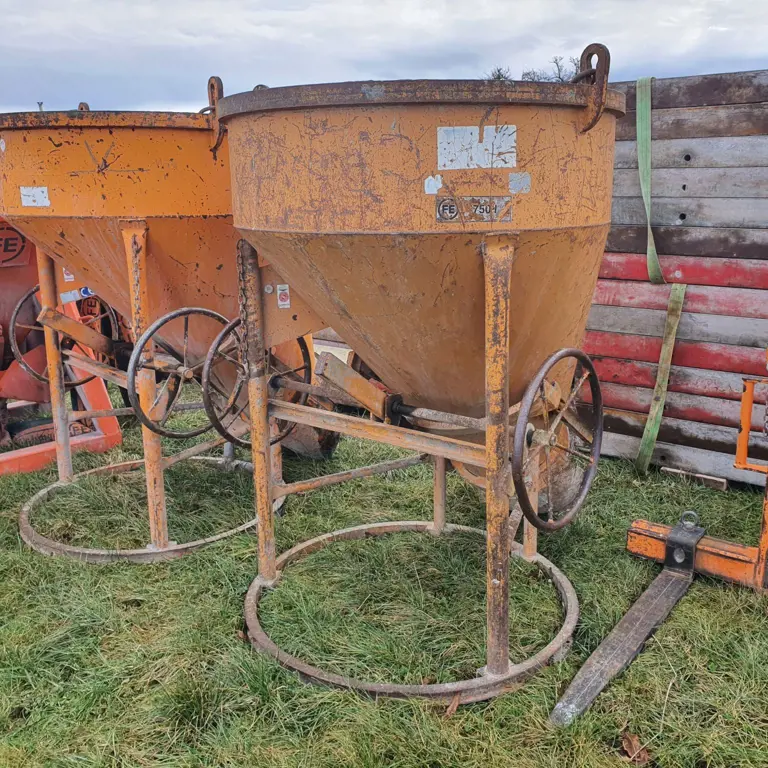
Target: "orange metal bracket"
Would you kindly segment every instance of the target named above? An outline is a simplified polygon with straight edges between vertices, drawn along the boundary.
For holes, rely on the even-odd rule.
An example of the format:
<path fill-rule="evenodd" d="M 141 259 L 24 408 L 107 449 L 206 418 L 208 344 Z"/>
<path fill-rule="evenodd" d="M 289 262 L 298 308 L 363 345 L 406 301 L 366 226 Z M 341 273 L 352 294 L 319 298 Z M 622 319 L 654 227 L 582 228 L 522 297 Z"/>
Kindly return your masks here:
<path fill-rule="evenodd" d="M 768 589 L 768 484 L 763 499 L 761 530 L 758 546 L 750 546 L 706 536 L 701 539 L 696 547 L 695 572 L 716 577 L 762 591 Z M 672 529 L 668 526 L 654 523 L 644 520 L 635 520 L 628 530 L 627 544 L 628 551 L 638 556 L 663 562 L 665 557 L 666 537 Z M 768 475 L 768 465 L 755 463 L 749 460 L 748 451 L 755 386 L 759 383 L 768 383 L 768 379 L 744 379 L 744 388 L 741 401 L 741 420 L 734 465 L 738 469 L 751 470 Z"/>
<path fill-rule="evenodd" d="M 118 420 L 113 416 L 104 416 L 93 419 L 93 431 L 78 435 L 70 435 L 67 413 L 64 409 L 62 429 L 66 434 L 63 456 L 59 456 L 60 446 L 58 440 L 20 448 L 0 455 L 0 475 L 38 471 L 54 461 L 64 461 L 65 467 L 71 467 L 71 453 L 82 450 L 93 452 L 105 452 L 122 443 L 122 435 Z M 86 409 L 95 411 L 110 410 L 112 406 L 104 381 L 98 379 L 93 379 L 78 387 L 77 392 Z M 69 324 L 84 328 L 77 321 L 79 317 L 76 307 L 73 303 L 64 307 L 64 313 L 54 313 Z M 40 275 L 41 287 L 44 283 L 47 289 L 52 288 L 55 296 L 55 286 L 50 285 L 51 276 L 47 270 Z M 63 386 L 58 396 L 64 401 Z M 47 256 L 38 256 L 40 262 L 47 260 Z M 52 328 L 50 332 L 52 336 L 56 336 Z"/>

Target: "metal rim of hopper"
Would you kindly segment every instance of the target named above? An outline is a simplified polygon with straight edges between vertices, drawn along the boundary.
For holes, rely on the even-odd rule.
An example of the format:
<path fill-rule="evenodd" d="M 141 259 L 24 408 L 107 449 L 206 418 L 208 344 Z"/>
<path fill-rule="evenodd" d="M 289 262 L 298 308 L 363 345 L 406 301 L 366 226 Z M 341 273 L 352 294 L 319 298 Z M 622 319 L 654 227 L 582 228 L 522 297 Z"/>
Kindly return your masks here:
<path fill-rule="evenodd" d="M 480 672 L 476 678 L 447 683 L 414 685 L 370 682 L 325 671 L 286 652 L 274 643 L 261 626 L 258 615 L 259 604 L 267 587 L 275 588 L 286 566 L 305 555 L 315 552 L 336 541 L 363 539 L 368 537 L 400 532 L 432 533 L 435 524 L 430 521 L 396 521 L 357 526 L 328 533 L 298 544 L 278 557 L 276 561 L 278 579 L 270 585 L 257 576 L 251 584 L 245 599 L 245 616 L 250 642 L 255 649 L 269 655 L 285 667 L 316 683 L 354 690 L 362 694 L 400 698 L 418 696 L 450 704 L 458 695 L 460 704 L 489 699 L 505 692 L 516 683 L 525 679 L 552 661 L 561 659 L 569 649 L 578 619 L 579 609 L 577 596 L 571 582 L 556 566 L 540 554 L 524 559 L 533 563 L 550 578 L 555 587 L 565 615 L 560 630 L 546 646 L 524 661 L 510 665 L 507 674 L 496 676 Z M 442 530 L 447 533 L 456 532 L 474 533 L 486 537 L 485 530 L 447 523 Z M 514 543 L 511 554 L 523 558 L 522 549 Z"/>
<path fill-rule="evenodd" d="M 85 478 L 97 476 L 109 476 L 131 472 L 143 468 L 145 461 L 141 459 L 103 466 L 74 475 L 70 481 L 58 481 L 41 489 L 22 506 L 19 516 L 19 527 L 22 540 L 32 549 L 44 555 L 68 557 L 82 562 L 102 564 L 117 562 L 127 562 L 149 564 L 171 560 L 207 545 L 212 544 L 253 528 L 257 525 L 257 518 L 252 519 L 236 527 L 205 538 L 182 544 L 173 544 L 164 549 L 103 549 L 78 547 L 58 542 L 39 533 L 30 522 L 30 518 L 35 509 L 53 495 Z M 252 463 L 217 457 L 194 456 L 190 460 L 208 464 L 222 471 L 233 471 L 252 472 Z M 284 498 L 274 502 L 275 511 L 282 506 Z"/>
<path fill-rule="evenodd" d="M 47 111 L 8 113 L 0 114 L 0 129 L 6 130 L 43 128 L 47 129 L 58 128 L 175 128 L 199 130 L 210 130 L 212 126 L 212 117 L 206 114 L 174 112 L 124 111 L 87 111 L 72 110 L 68 111 Z"/>
<path fill-rule="evenodd" d="M 263 87 L 222 98 L 217 104 L 217 118 L 223 121 L 240 114 L 266 111 L 336 107 L 424 104 L 471 104 L 559 106 L 568 107 L 588 107 L 591 103 L 593 88 L 586 83 L 538 83 L 522 81 L 456 80 L 396 80 L 392 81 L 356 81 L 326 84 L 269 88 Z M 625 96 L 621 92 L 608 90 L 605 109 L 619 115 L 625 114 Z"/>

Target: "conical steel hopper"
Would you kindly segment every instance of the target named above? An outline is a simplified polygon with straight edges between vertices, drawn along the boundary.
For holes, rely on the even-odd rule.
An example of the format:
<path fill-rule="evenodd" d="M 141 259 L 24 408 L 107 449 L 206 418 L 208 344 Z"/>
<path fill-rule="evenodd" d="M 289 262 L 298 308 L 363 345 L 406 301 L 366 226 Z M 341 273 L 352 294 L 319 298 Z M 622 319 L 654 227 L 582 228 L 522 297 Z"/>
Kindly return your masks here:
<path fill-rule="evenodd" d="M 239 236 L 232 226 L 227 141 L 223 135 L 216 146 L 218 125 L 213 114 L 75 111 L 0 114 L 0 214 L 48 255 L 74 272 L 86 285 L 126 317 L 131 317 L 131 282 L 122 232 L 126 225 L 142 222 L 147 227 L 147 325 L 170 311 L 189 306 L 211 309 L 231 320 L 238 314 L 237 278 L 233 256 Z M 293 340 L 325 325 L 294 291 L 279 308 L 276 289 L 265 300 L 270 346 Z M 189 340 L 195 355 L 204 356 L 219 327 L 212 324 L 210 332 Z M 285 283 L 272 267 L 264 267 L 264 284 L 275 287 Z M 182 338 L 168 338 L 169 343 L 181 345 Z"/>
<path fill-rule="evenodd" d="M 95 112 L 82 105 L 77 111 L 0 114 L 0 214 L 37 246 L 47 264 L 47 279 L 40 278 L 44 311 L 70 300 L 57 289 L 52 260 L 68 267 L 85 286 L 129 319 L 137 342 L 125 382 L 136 415 L 142 420 L 152 551 L 83 551 L 42 541 L 22 520 L 27 542 L 41 550 L 99 561 L 114 559 L 144 560 L 171 558 L 214 539 L 175 545 L 168 538 L 163 479 L 163 469 L 207 446 L 201 444 L 165 459 L 159 434 L 175 437 L 201 435 L 211 423 L 170 434 L 166 420 L 172 408 L 186 406 L 180 394 L 184 382 L 197 381 L 209 347 L 227 322 L 238 316 L 238 279 L 234 256 L 240 238 L 232 225 L 227 139 L 216 117 L 216 104 L 223 90 L 217 77 L 208 84 L 209 106 L 200 113 Z M 265 340 L 269 348 L 290 344 L 326 324 L 263 258 L 258 267 L 264 286 Z M 60 479 L 72 479 L 61 356 L 53 340 L 53 330 L 46 326 L 53 409 L 56 422 Z M 75 363 L 93 367 L 95 362 L 82 358 Z M 163 383 L 155 388 L 155 375 L 159 370 Z M 190 326 L 191 315 L 200 323 Z"/>
<path fill-rule="evenodd" d="M 557 349 L 580 344 L 610 222 L 615 118 L 624 110 L 624 95 L 584 83 L 568 84 L 480 81 L 398 81 L 344 83 L 255 90 L 222 99 L 218 114 L 228 131 L 235 226 L 392 389 L 411 404 L 475 417 L 484 411 L 484 295 L 482 247 L 491 239 L 513 242 L 516 257 L 511 278 L 510 399 L 516 402 L 543 361 Z"/>

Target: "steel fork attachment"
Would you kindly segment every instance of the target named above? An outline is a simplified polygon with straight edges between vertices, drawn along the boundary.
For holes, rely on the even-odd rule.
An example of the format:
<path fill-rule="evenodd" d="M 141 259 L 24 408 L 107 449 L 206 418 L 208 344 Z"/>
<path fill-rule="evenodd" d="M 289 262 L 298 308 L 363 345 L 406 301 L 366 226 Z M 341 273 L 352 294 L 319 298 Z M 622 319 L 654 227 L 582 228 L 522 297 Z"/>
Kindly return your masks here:
<path fill-rule="evenodd" d="M 664 567 L 661 572 L 583 665 L 550 715 L 550 722 L 561 726 L 570 724 L 573 720 L 587 710 L 612 679 L 624 671 L 640 652 L 649 638 L 666 619 L 687 591 L 693 580 L 697 545 L 706 531 L 698 525 L 698 516 L 693 512 L 685 512 L 680 521 L 667 535 Z"/>

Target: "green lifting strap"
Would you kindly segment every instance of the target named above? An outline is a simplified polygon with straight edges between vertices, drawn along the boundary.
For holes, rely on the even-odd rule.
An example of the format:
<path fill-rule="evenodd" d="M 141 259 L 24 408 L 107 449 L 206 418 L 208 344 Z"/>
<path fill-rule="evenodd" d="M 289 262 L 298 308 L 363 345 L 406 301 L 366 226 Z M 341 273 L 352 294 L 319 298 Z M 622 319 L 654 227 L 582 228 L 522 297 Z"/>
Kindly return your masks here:
<path fill-rule="evenodd" d="M 682 311 L 686 288 L 686 284 L 673 284 L 671 288 L 661 352 L 649 415 L 648 415 L 635 464 L 637 469 L 642 473 L 647 472 L 656 442 L 662 418 L 666 397 L 675 339 Z"/>
<path fill-rule="evenodd" d="M 686 290 L 686 284 L 673 284 L 670 290 L 663 340 L 651 405 L 635 463 L 637 469 L 642 473 L 647 472 L 660 429 L 668 387 L 672 356 Z M 651 180 L 652 170 L 651 155 L 652 151 L 651 136 L 651 91 L 653 78 L 639 78 L 636 84 L 636 123 L 638 170 L 647 223 L 647 268 L 650 281 L 656 284 L 665 284 L 651 226 Z"/>
<path fill-rule="evenodd" d="M 637 80 L 636 87 L 636 137 L 639 177 L 647 224 L 647 268 L 650 281 L 656 284 L 661 284 L 665 283 L 658 256 L 651 226 L 651 199 L 652 195 L 651 174 L 651 91 L 653 78 L 645 77 Z"/>

